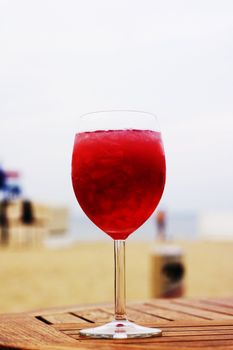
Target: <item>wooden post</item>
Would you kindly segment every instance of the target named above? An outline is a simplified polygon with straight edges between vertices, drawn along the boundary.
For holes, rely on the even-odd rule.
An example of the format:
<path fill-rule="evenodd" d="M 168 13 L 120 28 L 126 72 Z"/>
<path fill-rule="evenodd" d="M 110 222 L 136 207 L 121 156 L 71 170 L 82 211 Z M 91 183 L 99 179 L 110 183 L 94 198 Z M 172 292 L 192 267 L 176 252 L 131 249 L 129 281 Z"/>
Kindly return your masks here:
<path fill-rule="evenodd" d="M 184 295 L 184 283 L 185 271 L 184 254 L 181 247 L 164 244 L 165 245 L 160 245 L 154 249 L 151 255 L 151 282 L 150 280 L 151 288 L 151 297 L 156 298 L 160 297 L 165 298 L 169 298 L 180 297 Z"/>

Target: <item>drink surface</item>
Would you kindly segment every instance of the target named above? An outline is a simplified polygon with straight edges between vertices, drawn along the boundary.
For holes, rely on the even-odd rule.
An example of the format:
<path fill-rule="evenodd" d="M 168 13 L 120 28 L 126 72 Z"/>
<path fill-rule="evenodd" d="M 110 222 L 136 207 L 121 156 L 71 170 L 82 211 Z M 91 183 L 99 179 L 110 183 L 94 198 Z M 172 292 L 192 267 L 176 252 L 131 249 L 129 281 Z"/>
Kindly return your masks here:
<path fill-rule="evenodd" d="M 75 138 L 72 161 L 72 181 L 75 194 L 80 206 L 93 223 L 114 239 L 125 239 L 145 222 L 153 212 L 158 204 L 163 192 L 165 181 L 165 175 L 166 169 L 164 152 L 160 133 L 147 130 L 133 130 L 112 130 L 106 131 L 84 132 L 77 134 Z"/>

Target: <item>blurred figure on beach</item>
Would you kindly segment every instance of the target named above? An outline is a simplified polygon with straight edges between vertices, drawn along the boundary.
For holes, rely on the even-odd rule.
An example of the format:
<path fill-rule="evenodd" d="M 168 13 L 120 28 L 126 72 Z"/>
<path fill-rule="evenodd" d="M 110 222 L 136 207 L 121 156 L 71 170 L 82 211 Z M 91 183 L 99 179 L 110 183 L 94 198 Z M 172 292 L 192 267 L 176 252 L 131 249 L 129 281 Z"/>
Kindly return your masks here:
<path fill-rule="evenodd" d="M 157 234 L 158 239 L 161 241 L 165 241 L 166 239 L 166 233 L 167 219 L 165 210 L 159 210 L 156 215 Z"/>
<path fill-rule="evenodd" d="M 21 221 L 23 225 L 33 225 L 35 221 L 33 206 L 31 201 L 29 200 L 24 200 L 22 201 L 21 214 Z"/>
<path fill-rule="evenodd" d="M 9 241 L 9 222 L 8 217 L 7 210 L 9 203 L 10 202 L 6 199 L 3 199 L 0 203 L 0 241 L 2 245 L 7 245 Z"/>
<path fill-rule="evenodd" d="M 5 198 L 6 184 L 7 177 L 5 172 L 0 166 L 0 196 L 1 194 L 0 201 L 0 242 L 2 245 L 6 245 L 8 243 L 9 239 L 9 224 L 7 212 L 8 202 L 9 201 Z"/>
<path fill-rule="evenodd" d="M 4 170 L 0 167 L 0 194 L 1 196 L 0 200 L 4 197 L 4 193 L 6 188 L 6 174 Z"/>
<path fill-rule="evenodd" d="M 20 219 L 22 232 L 20 232 L 24 234 L 22 236 L 23 244 L 29 245 L 33 245 L 37 243 L 38 237 L 38 233 L 36 229 L 36 221 L 33 203 L 29 200 L 28 199 L 24 199 L 21 203 L 21 214 Z"/>

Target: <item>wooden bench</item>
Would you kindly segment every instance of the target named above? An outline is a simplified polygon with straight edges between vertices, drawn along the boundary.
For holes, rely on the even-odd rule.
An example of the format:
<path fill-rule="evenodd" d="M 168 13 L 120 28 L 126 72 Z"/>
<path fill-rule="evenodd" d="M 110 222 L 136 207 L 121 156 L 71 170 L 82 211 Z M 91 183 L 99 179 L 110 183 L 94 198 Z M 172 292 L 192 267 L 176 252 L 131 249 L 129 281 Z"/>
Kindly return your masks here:
<path fill-rule="evenodd" d="M 127 313 L 129 319 L 143 325 L 162 328 L 163 333 L 162 337 L 141 339 L 111 340 L 90 339 L 79 336 L 79 330 L 88 326 L 92 327 L 113 320 L 113 306 L 108 304 L 89 305 L 66 307 L 55 309 L 49 309 L 18 314 L 6 314 L 0 316 L 0 349 L 44 349 L 49 350 L 88 349 L 129 350 L 152 349 L 158 350 L 173 349 L 202 349 L 209 350 L 215 348 L 219 350 L 233 349 L 233 298 L 217 299 L 151 299 L 140 302 L 128 303 Z"/>

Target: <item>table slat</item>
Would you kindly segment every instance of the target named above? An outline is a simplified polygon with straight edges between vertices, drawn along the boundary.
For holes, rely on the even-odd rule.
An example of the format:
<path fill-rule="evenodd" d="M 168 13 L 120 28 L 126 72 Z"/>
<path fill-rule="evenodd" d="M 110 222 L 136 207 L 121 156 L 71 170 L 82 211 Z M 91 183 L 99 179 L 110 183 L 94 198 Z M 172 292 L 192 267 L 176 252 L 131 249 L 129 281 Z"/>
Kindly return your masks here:
<path fill-rule="evenodd" d="M 68 307 L 52 310 L 42 310 L 38 312 L 0 316 L 0 349 L 14 346 L 19 349 L 50 350 L 64 350 L 73 349 L 84 350 L 100 348 L 104 350 L 138 350 L 147 348 L 156 350 L 169 349 L 203 349 L 207 350 L 215 348 L 224 350 L 233 349 L 233 299 L 201 299 L 146 300 L 141 302 L 128 303 L 128 313 L 129 319 L 137 322 L 142 325 L 154 327 L 160 327 L 163 331 L 162 337 L 155 338 L 111 340 L 91 339 L 80 337 L 79 329 L 96 326 L 112 320 L 113 316 L 113 307 L 109 305 L 77 306 Z"/>

